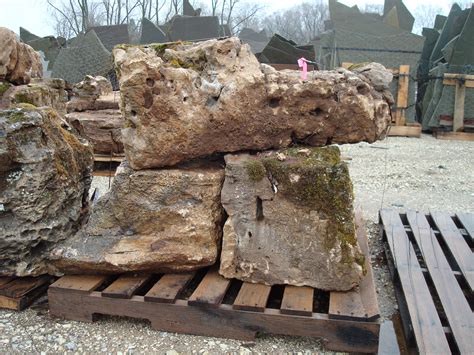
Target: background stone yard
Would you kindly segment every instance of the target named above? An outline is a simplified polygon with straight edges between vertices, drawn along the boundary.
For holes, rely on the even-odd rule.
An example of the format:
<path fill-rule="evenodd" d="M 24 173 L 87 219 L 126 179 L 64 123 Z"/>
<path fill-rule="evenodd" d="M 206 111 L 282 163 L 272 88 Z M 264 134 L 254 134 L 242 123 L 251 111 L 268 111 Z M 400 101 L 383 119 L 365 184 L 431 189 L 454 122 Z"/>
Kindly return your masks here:
<path fill-rule="evenodd" d="M 383 244 L 378 237 L 377 214 L 381 206 L 402 209 L 414 209 L 422 211 L 474 212 L 474 144 L 470 142 L 437 140 L 425 134 L 421 139 L 392 137 L 372 144 L 363 143 L 341 146 L 342 155 L 348 160 L 356 197 L 356 206 L 361 208 L 367 221 L 375 277 L 382 319 L 389 319 L 396 311 L 397 307 L 388 271 L 383 256 Z M 93 324 L 51 319 L 46 309 L 37 308 L 18 313 L 0 310 L 0 353 L 23 352 L 106 352 L 139 353 L 154 351 L 167 354 L 233 352 L 239 353 L 260 352 L 290 352 L 313 353 L 323 349 L 317 340 L 306 338 L 264 336 L 255 342 L 248 342 L 166 333 L 152 330 L 146 321 L 106 317 Z M 103 195 L 108 186 L 108 178 L 95 178 L 93 185 L 99 186 Z"/>

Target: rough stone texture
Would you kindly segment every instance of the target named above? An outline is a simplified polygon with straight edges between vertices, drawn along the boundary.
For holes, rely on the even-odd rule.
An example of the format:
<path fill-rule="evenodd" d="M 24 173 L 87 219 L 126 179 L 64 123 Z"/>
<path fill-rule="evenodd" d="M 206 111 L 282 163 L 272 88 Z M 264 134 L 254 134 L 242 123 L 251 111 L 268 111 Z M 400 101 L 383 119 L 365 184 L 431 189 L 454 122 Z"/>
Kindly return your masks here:
<path fill-rule="evenodd" d="M 390 117 L 388 106 L 383 94 L 373 89 L 364 74 L 356 74 L 346 70 L 311 72 L 307 82 L 302 82 L 300 73 L 296 71 L 285 71 L 279 72 L 264 64 L 260 65 L 247 44 L 242 44 L 237 37 L 221 40 L 212 40 L 195 44 L 176 43 L 143 47 L 125 46 L 114 50 L 115 60 L 120 77 L 123 113 L 127 121 L 122 133 L 126 154 L 133 168 L 138 169 L 166 166 L 218 152 L 233 152 L 243 150 L 261 150 L 288 146 L 296 141 L 317 147 L 329 143 L 372 142 L 384 136 Z"/>
<path fill-rule="evenodd" d="M 5 108 L 14 107 L 19 104 L 28 104 L 38 107 L 42 107 L 46 106 L 52 108 L 61 113 L 66 113 L 66 103 L 68 100 L 68 95 L 65 82 L 61 79 L 35 79 L 30 84 L 26 85 L 12 86 L 0 96 L 0 109 Z"/>
<path fill-rule="evenodd" d="M 4 80 L 16 84 L 28 84 L 32 78 L 37 78 L 42 77 L 42 72 L 43 70 L 40 56 L 33 48 L 26 44 L 20 42 L 17 38 L 16 34 L 4 27 L 0 27 L 0 80 Z"/>
<path fill-rule="evenodd" d="M 81 136 L 85 138 L 91 143 L 96 154 L 123 154 L 123 148 L 121 130 L 124 120 L 119 110 L 100 110 L 98 111 L 72 112 L 66 115 L 67 121 L 78 131 Z"/>
<path fill-rule="evenodd" d="M 97 100 L 102 96 L 107 96 L 114 101 L 113 91 L 111 83 L 103 76 L 96 76 L 86 75 L 84 80 L 74 85 L 72 90 L 73 92 L 73 96 L 71 100 L 67 105 L 67 112 L 100 109 L 102 108 L 94 108 Z M 109 108 L 114 108 L 119 105 L 117 103 L 112 107 L 106 107 Z"/>
<path fill-rule="evenodd" d="M 223 211 L 220 202 L 220 191 L 224 176 L 223 168 L 216 167 L 182 167 L 178 169 L 168 169 L 133 171 L 125 161 L 119 168 L 110 191 L 99 200 L 95 206 L 86 228 L 80 231 L 75 237 L 56 249 L 52 256 L 52 261 L 59 271 L 67 273 L 108 273 L 134 271 L 162 272 L 185 271 L 214 264 L 218 255 L 218 247 L 220 242 Z"/>
<path fill-rule="evenodd" d="M 52 109 L 34 109 L 15 109 L 0 111 L 0 275 L 13 275 L 22 276 L 43 274 L 48 271 L 47 259 L 52 248 L 60 241 L 68 238 L 76 233 L 87 211 L 87 197 L 90 184 L 93 160 L 91 148 L 81 142 L 65 128 L 66 124 Z"/>
<path fill-rule="evenodd" d="M 292 148 L 276 152 L 261 153 L 255 156 L 247 154 L 226 156 L 226 174 L 221 196 L 222 203 L 229 216 L 225 224 L 221 257 L 220 273 L 227 278 L 235 277 L 244 281 L 271 284 L 289 284 L 299 286 L 306 285 L 326 290 L 348 290 L 357 285 L 363 274 L 364 257 L 358 246 L 355 234 L 352 187 L 347 165 L 341 161 L 338 147 L 320 148 Z"/>
<path fill-rule="evenodd" d="M 372 63 L 363 63 L 359 65 L 354 65 L 349 68 L 352 71 L 363 74 L 368 78 L 373 87 L 377 90 L 381 90 L 388 89 L 393 79 L 393 74 L 389 71 L 380 63 L 370 62 Z"/>

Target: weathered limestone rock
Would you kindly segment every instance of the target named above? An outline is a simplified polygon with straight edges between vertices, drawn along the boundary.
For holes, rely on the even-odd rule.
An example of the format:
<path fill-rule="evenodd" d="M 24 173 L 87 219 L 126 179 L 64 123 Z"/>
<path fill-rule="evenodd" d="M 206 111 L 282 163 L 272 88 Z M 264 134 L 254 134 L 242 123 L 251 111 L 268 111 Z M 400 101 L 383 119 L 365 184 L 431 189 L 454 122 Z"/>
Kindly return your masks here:
<path fill-rule="evenodd" d="M 48 272 L 48 259 L 50 250 L 60 241 L 68 238 L 76 233 L 87 211 L 87 197 L 91 179 L 93 159 L 91 148 L 81 142 L 63 126 L 67 127 L 65 122 L 51 109 L 38 110 L 31 105 L 31 109 L 13 109 L 0 111 L 0 275 L 13 275 L 22 276 L 42 274 Z"/>
<path fill-rule="evenodd" d="M 19 104 L 27 104 L 39 107 L 50 107 L 62 114 L 66 114 L 66 104 L 68 100 L 68 94 L 66 90 L 66 83 L 61 79 L 34 79 L 28 85 L 10 86 L 0 97 L 0 109 L 14 107 Z"/>
<path fill-rule="evenodd" d="M 96 154 L 123 154 L 123 146 L 122 142 L 121 129 L 124 123 L 124 119 L 119 110 L 100 110 L 98 111 L 72 112 L 66 115 L 67 120 L 79 133 L 83 137 L 91 143 Z"/>
<path fill-rule="evenodd" d="M 90 110 L 111 109 L 118 108 L 118 100 L 115 100 L 111 84 L 105 77 L 99 76 L 94 77 L 94 76 L 87 75 L 84 80 L 73 86 L 73 96 L 71 101 L 67 105 L 67 112 Z"/>
<path fill-rule="evenodd" d="M 298 71 L 276 71 L 270 66 L 259 63 L 246 44 L 242 44 L 237 37 L 221 40 L 212 40 L 195 44 L 184 44 L 180 43 L 156 45 L 147 47 L 125 46 L 114 49 L 115 61 L 120 78 L 123 112 L 127 120 L 123 135 L 123 140 L 127 157 L 132 167 L 138 169 L 166 166 L 218 152 L 229 152 L 286 147 L 295 142 L 301 142 L 313 146 L 319 146 L 331 143 L 372 142 L 383 137 L 390 119 L 389 107 L 381 92 L 375 98 L 372 93 L 376 92 L 363 73 L 357 74 L 346 70 L 311 72 L 308 81 L 303 82 Z"/>
<path fill-rule="evenodd" d="M 16 84 L 28 84 L 32 78 L 38 78 L 42 77 L 42 70 L 41 57 L 33 48 L 26 44 L 20 42 L 17 38 L 15 33 L 3 27 L 0 27 L 0 81 L 3 80 Z"/>
<path fill-rule="evenodd" d="M 163 272 L 185 271 L 214 264 L 218 255 L 218 247 L 220 243 L 223 212 L 220 202 L 220 191 L 224 176 L 223 168 L 216 167 L 182 167 L 178 169 L 168 169 L 133 171 L 125 161 L 118 169 L 111 190 L 98 201 L 94 208 L 87 226 L 74 237 L 55 250 L 52 256 L 52 262 L 60 272 L 71 273 L 106 273 L 136 271 Z"/>
<path fill-rule="evenodd" d="M 364 257 L 359 248 L 355 234 L 353 211 L 353 193 L 347 165 L 341 161 L 338 147 L 319 148 L 296 148 L 253 155 L 226 155 L 226 175 L 221 197 L 222 203 L 229 216 L 225 224 L 221 257 L 220 273 L 227 278 L 235 277 L 244 281 L 271 284 L 289 284 L 299 286 L 306 285 L 326 290 L 349 290 L 358 284 L 363 274 Z"/>

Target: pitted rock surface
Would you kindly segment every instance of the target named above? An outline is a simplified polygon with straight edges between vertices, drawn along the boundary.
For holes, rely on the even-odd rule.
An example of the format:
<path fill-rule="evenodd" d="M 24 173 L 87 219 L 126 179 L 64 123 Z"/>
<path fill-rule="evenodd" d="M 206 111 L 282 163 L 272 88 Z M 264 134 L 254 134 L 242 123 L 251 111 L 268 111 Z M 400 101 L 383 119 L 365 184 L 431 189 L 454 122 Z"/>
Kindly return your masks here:
<path fill-rule="evenodd" d="M 220 201 L 220 193 L 224 175 L 224 170 L 218 166 L 188 166 L 177 169 L 166 169 L 133 171 L 125 161 L 118 169 L 111 190 L 99 200 L 94 207 L 88 224 L 72 239 L 67 241 L 53 252 L 52 263 L 62 273 L 105 273 L 145 271 L 150 272 L 164 272 L 187 271 L 214 264 L 217 260 L 222 228 L 223 211 Z"/>
<path fill-rule="evenodd" d="M 357 74 L 346 70 L 311 72 L 307 81 L 302 82 L 299 71 L 277 71 L 268 65 L 260 64 L 247 45 L 241 43 L 238 38 L 229 38 L 221 40 L 211 40 L 195 44 L 177 43 L 142 46 L 122 46 L 113 50 L 120 81 L 123 113 L 127 121 L 123 130 L 123 140 L 126 155 L 133 169 L 141 169 L 168 166 L 215 153 L 220 153 L 286 147 L 296 142 L 313 146 L 321 146 L 332 143 L 353 143 L 362 141 L 373 142 L 384 137 L 390 118 L 389 107 L 385 97 L 386 92 L 374 90 L 364 73 Z"/>
<path fill-rule="evenodd" d="M 13 109 L 0 111 L 0 275 L 13 275 L 20 276 L 37 275 L 49 272 L 48 261 L 50 250 L 60 241 L 68 238 L 76 233 L 87 214 L 88 202 L 88 192 L 91 181 L 93 158 L 91 146 L 83 143 L 68 131 L 66 124 L 53 109 Z"/>

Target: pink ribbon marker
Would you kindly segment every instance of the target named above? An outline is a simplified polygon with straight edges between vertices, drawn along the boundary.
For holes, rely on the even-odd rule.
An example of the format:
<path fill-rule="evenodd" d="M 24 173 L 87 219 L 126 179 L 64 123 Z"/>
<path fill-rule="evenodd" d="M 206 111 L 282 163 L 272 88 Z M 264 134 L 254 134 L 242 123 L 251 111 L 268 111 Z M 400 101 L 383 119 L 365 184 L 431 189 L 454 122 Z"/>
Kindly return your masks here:
<path fill-rule="evenodd" d="M 307 81 L 307 77 L 308 67 L 306 59 L 303 57 L 299 59 L 298 60 L 298 64 L 301 69 L 302 67 L 302 72 L 301 77 L 303 81 Z"/>

